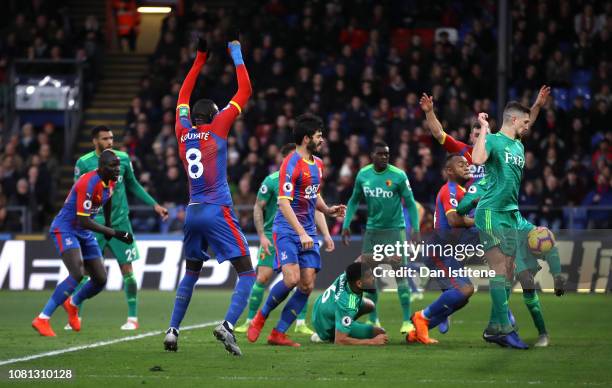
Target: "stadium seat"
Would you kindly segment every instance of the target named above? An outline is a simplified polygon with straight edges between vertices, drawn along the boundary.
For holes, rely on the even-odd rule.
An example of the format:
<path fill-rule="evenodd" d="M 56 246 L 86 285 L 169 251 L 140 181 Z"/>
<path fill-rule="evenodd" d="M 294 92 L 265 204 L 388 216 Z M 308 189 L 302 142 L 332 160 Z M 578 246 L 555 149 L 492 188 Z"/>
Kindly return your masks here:
<path fill-rule="evenodd" d="M 587 86 L 590 84 L 592 77 L 592 72 L 588 70 L 578 70 L 573 73 L 572 78 L 572 85 L 577 86 Z"/>
<path fill-rule="evenodd" d="M 561 109 L 566 111 L 570 109 L 570 103 L 568 90 L 564 88 L 553 88 L 552 93 L 554 99 L 555 105 Z"/>
<path fill-rule="evenodd" d="M 587 86 L 574 86 L 570 91 L 570 101 L 572 101 L 578 96 L 583 96 L 585 105 L 588 109 L 590 107 L 591 99 L 592 97 L 590 88 Z"/>
<path fill-rule="evenodd" d="M 518 92 L 516 87 L 510 87 L 508 90 L 508 99 L 511 100 L 517 100 L 518 98 Z"/>

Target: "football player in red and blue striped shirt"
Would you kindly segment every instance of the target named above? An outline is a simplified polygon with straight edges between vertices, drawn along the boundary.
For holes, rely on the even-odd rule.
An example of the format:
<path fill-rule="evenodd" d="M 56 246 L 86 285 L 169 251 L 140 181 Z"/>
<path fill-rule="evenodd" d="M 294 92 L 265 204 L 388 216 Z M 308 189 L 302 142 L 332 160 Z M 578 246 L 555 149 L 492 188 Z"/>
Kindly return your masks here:
<path fill-rule="evenodd" d="M 335 217 L 344 216 L 346 205 L 337 205 L 328 207 L 320 194 L 323 174 L 323 162 L 313 154 L 320 149 L 323 143 L 323 121 L 318 117 L 307 113 L 296 118 L 296 123 L 293 131 L 297 149 L 283 160 L 279 174 L 279 190 L 278 203 L 279 207 L 273 226 L 273 237 L 276 253 L 275 270 L 283 272 L 283 281 L 276 284 L 270 291 L 269 296 L 264 305 L 251 322 L 246 336 L 251 343 L 256 341 L 270 312 L 280 304 L 297 285 L 296 290 L 282 311 L 280 320 L 268 338 L 268 344 L 297 347 L 301 345 L 287 338 L 286 332 L 304 306 L 314 286 L 316 274 L 321 268 L 318 239 L 316 234 L 315 217 L 315 209 L 324 214 Z"/>
<path fill-rule="evenodd" d="M 113 151 L 105 150 L 100 157 L 97 169 L 81 176 L 73 186 L 62 208 L 51 224 L 50 233 L 64 264 L 68 268 L 69 276 L 58 285 L 39 316 L 33 320 L 32 327 L 42 335 L 54 337 L 55 333 L 50 325 L 50 318 L 59 305 L 63 305 L 68 314 L 70 327 L 75 331 L 80 331 L 80 321 L 78 317 L 78 306 L 83 300 L 91 298 L 99 293 L 106 285 L 106 272 L 101 251 L 93 232 L 104 234 L 107 238 L 116 238 L 129 244 L 134 240 L 130 233 L 113 229 L 96 223 L 94 219 L 100 208 L 104 206 L 105 224 L 111 226 L 111 196 L 120 172 L 120 161 Z M 74 296 L 70 296 L 84 276 L 83 267 L 91 277 Z"/>
<path fill-rule="evenodd" d="M 178 287 L 169 328 L 163 344 L 166 350 L 176 351 L 180 324 L 183 319 L 204 262 L 210 258 L 206 251 L 211 247 L 218 262 L 230 261 L 239 275 L 225 319 L 213 332 L 216 338 L 223 343 L 227 351 L 235 355 L 242 355 L 233 333 L 234 325 L 246 306 L 255 278 L 247 242 L 240 228 L 238 220 L 233 210 L 233 204 L 227 180 L 227 135 L 234 121 L 244 108 L 252 92 L 249 78 L 242 56 L 240 44 L 236 37 L 227 46 L 235 66 L 239 89 L 224 109 L 219 112 L 215 103 L 207 99 L 198 100 L 190 110 L 189 100 L 198 75 L 207 58 L 206 41 L 199 39 L 196 58 L 180 90 L 177 107 L 175 130 L 179 148 L 179 155 L 186 171 L 189 184 L 190 200 L 187 208 L 184 229 L 184 252 L 186 259 L 186 272 Z"/>

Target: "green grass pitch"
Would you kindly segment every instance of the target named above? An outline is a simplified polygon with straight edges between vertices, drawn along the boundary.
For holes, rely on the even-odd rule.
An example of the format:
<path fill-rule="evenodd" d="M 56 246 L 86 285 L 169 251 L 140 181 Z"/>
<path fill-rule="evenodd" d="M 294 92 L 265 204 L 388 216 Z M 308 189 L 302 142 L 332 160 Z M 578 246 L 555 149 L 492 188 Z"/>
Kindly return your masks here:
<path fill-rule="evenodd" d="M 62 383 L 82 387 L 164 386 L 173 388 L 184 386 L 316 386 L 409 386 L 421 384 L 444 387 L 497 385 L 514 386 L 612 386 L 612 302 L 609 295 L 572 294 L 557 298 L 549 294 L 541 296 L 545 316 L 552 343 L 549 348 L 523 351 L 504 349 L 486 343 L 480 338 L 490 309 L 488 292 L 478 292 L 464 309 L 454 316 L 450 332 L 442 336 L 435 329 L 431 334 L 441 342 L 434 346 L 407 345 L 399 332 L 401 314 L 396 295 L 389 293 L 382 294 L 379 304 L 381 321 L 390 335 L 390 344 L 385 347 L 339 347 L 327 344 L 311 344 L 306 336 L 291 335 L 303 345 L 298 349 L 267 346 L 265 340 L 278 315 L 271 316 L 258 344 L 249 344 L 242 334 L 238 338 L 244 354 L 242 358 L 232 357 L 213 339 L 211 327 L 181 332 L 178 353 L 164 353 L 161 334 L 126 342 L 0 366 L 0 386 L 15 385 L 31 386 Z M 0 362 L 11 359 L 165 329 L 172 309 L 174 292 L 141 291 L 140 296 L 141 329 L 136 332 L 123 332 L 118 329 L 124 321 L 126 309 L 123 292 L 105 292 L 85 304 L 83 327 L 81 333 L 65 332 L 66 314 L 60 309 L 51 320 L 57 338 L 41 338 L 29 325 L 51 292 L 1 292 L 0 297 Z M 184 326 L 222 319 L 228 303 L 230 292 L 199 289 L 194 293 Z M 71 368 L 76 376 L 70 381 L 8 380 L 9 369 L 60 369 Z M 523 339 L 530 344 L 536 340 L 537 334 L 519 293 L 514 293 L 510 301 Z M 413 302 L 413 309 L 421 309 L 438 294 L 429 292 L 424 300 Z"/>

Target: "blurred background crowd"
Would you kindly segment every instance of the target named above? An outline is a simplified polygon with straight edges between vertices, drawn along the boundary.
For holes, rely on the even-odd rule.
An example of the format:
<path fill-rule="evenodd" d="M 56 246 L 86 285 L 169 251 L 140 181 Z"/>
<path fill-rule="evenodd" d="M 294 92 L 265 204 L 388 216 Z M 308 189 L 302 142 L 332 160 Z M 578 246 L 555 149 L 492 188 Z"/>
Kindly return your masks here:
<path fill-rule="evenodd" d="M 441 170 L 445 152 L 431 136 L 418 101 L 421 93 L 433 94 L 435 110 L 446 132 L 467 143 L 470 125 L 478 112 L 496 113 L 497 31 L 495 0 L 426 2 L 420 1 L 272 1 L 247 2 L 232 10 L 222 9 L 208 10 L 204 1 L 190 1 L 183 17 L 172 11 L 162 22 L 160 39 L 138 93 L 126 109 L 126 133 L 119 146 L 131 155 L 139 180 L 158 201 L 173 207 L 173 221 L 160 227 L 165 231 L 180 230 L 182 209 L 188 198 L 186 177 L 178 157 L 174 130 L 175 108 L 180 85 L 192 63 L 198 35 L 206 37 L 212 53 L 198 80 L 191 99 L 212 98 L 220 108 L 226 105 L 237 88 L 233 66 L 225 48 L 227 31 L 239 27 L 245 60 L 254 91 L 247 108 L 235 124 L 228 139 L 228 178 L 243 230 L 253 232 L 252 208 L 259 185 L 265 176 L 278 168 L 279 147 L 292 141 L 291 130 L 294 118 L 306 111 L 324 118 L 326 143 L 320 155 L 325 163 L 323 194 L 328 203 L 347 203 L 357 171 L 370 162 L 369 155 L 371 144 L 382 139 L 391 146 L 391 162 L 408 174 L 415 197 L 427 210 L 424 227 L 431 227 L 434 198 L 443 181 Z M 526 161 L 520 198 L 521 210 L 532 222 L 552 228 L 612 227 L 612 124 L 609 70 L 611 53 L 612 1 L 535 1 L 519 0 L 509 2 L 512 16 L 508 95 L 530 107 L 541 84 L 552 86 L 552 95 L 525 140 Z M 5 23 L 0 44 L 0 84 L 6 81 L 7 63 L 13 58 L 49 58 L 76 57 L 92 62 L 87 74 L 89 94 L 95 91 L 96 67 L 104 37 L 94 16 L 82 26 L 73 26 L 65 10 L 50 1 L 34 1 Z M 54 125 L 35 127 L 25 122 L 19 135 L 6 140 L 0 149 L 0 228 L 11 231 L 11 220 L 3 209 L 11 203 L 34 207 L 38 231 L 54 210 L 48 200 L 56 180 L 61 143 Z M 135 217 L 135 227 L 150 228 L 150 224 Z M 357 233 L 365 220 L 357 217 L 352 226 Z M 338 221 L 332 225 L 332 232 L 339 233 Z"/>

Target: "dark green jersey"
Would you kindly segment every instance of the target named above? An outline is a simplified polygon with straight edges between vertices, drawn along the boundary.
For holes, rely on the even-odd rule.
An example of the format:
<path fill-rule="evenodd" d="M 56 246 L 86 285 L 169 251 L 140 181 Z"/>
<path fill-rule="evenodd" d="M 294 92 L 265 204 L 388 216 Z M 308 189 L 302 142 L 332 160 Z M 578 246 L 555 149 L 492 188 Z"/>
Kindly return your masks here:
<path fill-rule="evenodd" d="M 352 219 L 360 201 L 364 198 L 367 205 L 367 222 L 366 229 L 398 229 L 406 227 L 401 200 L 403 197 L 410 212 L 412 207 L 416 215 L 416 206 L 408 178 L 402 170 L 390 164 L 383 172 L 377 172 L 371 164 L 360 170 L 356 177 L 353 192 L 348 204 L 345 220 L 342 228 L 349 228 Z M 418 222 L 413 222 L 411 213 L 411 223 L 418 226 Z"/>
<path fill-rule="evenodd" d="M 264 232 L 267 234 L 272 232 L 273 223 L 278 207 L 277 203 L 279 179 L 279 172 L 277 171 L 267 176 L 263 181 L 259 189 L 257 196 L 257 200 L 266 202 L 265 208 L 263 209 L 264 213 Z"/>
<path fill-rule="evenodd" d="M 138 198 L 148 205 L 154 206 L 156 202 L 144 189 L 139 183 L 135 177 L 132 165 L 128 154 L 124 152 L 113 150 L 120 161 L 120 174 L 113 193 L 112 200 L 112 209 L 111 216 L 113 225 L 123 222 L 128 221 L 129 209 L 126 192 L 126 188 Z M 74 173 L 75 182 L 82 174 L 98 169 L 99 156 L 93 151 L 84 155 L 77 160 Z M 98 223 L 105 223 L 103 212 L 100 212 L 95 219 Z"/>
<path fill-rule="evenodd" d="M 316 321 L 316 327 L 320 329 L 326 338 L 320 337 L 325 340 L 333 338 L 336 330 L 347 334 L 351 331 L 351 326 L 360 308 L 362 300 L 362 296 L 355 293 L 351 290 L 346 278 L 346 273 L 342 273 L 317 299 L 313 308 L 312 316 L 313 322 Z"/>
<path fill-rule="evenodd" d="M 499 133 L 486 135 L 486 141 L 485 145 L 488 156 L 485 166 L 486 176 L 486 191 L 478 203 L 478 209 L 485 209 L 497 211 L 505 211 L 518 210 L 518 195 L 522 177 L 523 169 L 525 163 L 524 152 L 524 147 L 519 139 L 512 139 L 503 133 Z"/>

